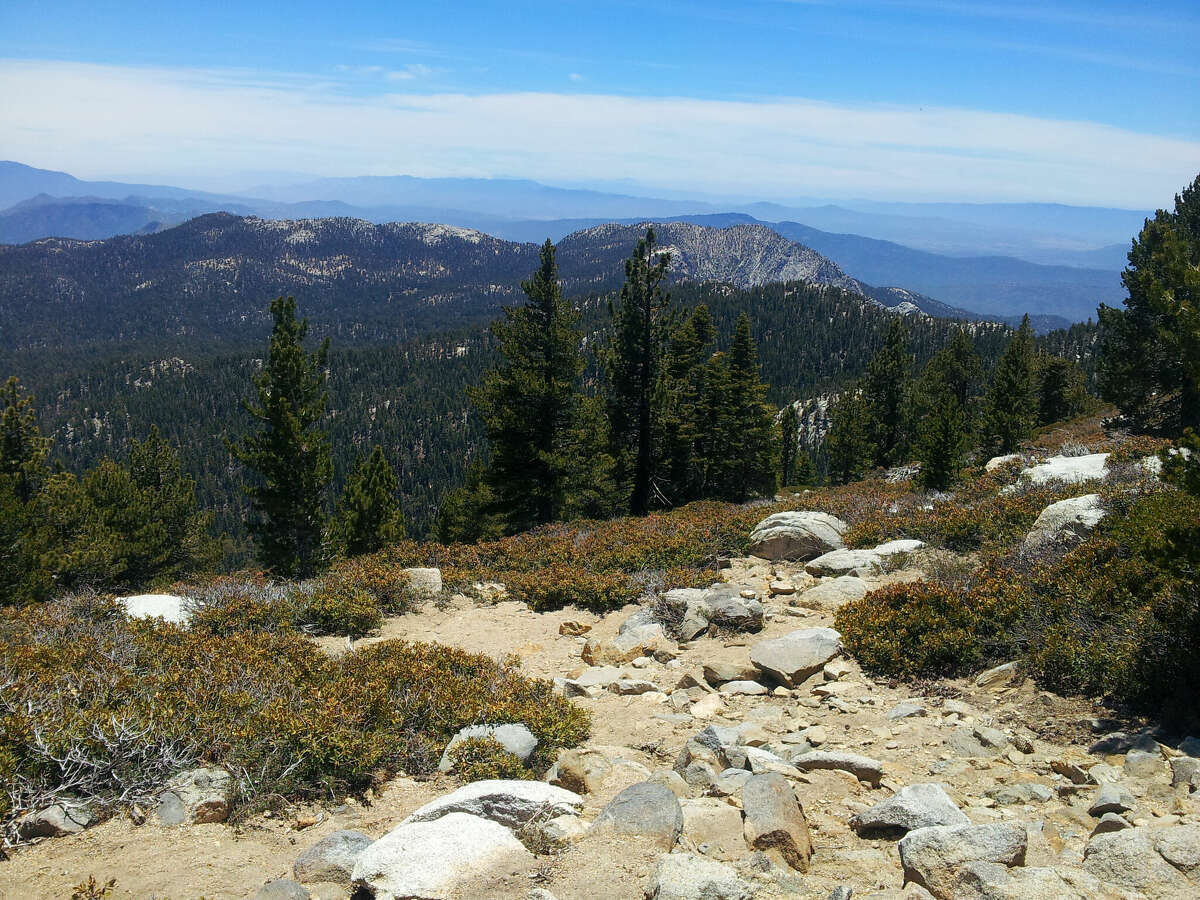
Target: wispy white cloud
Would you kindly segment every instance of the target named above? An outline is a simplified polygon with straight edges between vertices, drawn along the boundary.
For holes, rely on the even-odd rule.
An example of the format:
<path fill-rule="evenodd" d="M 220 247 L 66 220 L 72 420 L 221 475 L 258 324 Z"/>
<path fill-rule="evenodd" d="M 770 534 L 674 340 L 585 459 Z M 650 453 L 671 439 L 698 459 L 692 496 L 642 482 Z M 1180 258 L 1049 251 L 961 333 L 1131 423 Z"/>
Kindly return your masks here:
<path fill-rule="evenodd" d="M 430 67 L 422 64 L 410 64 L 400 69 L 388 71 L 386 76 L 389 81 L 408 81 L 428 77 L 433 74 L 434 70 Z"/>
<path fill-rule="evenodd" d="M 568 79 L 572 82 L 578 83 L 585 80 L 583 75 L 576 72 L 572 72 L 568 74 Z"/>
<path fill-rule="evenodd" d="M 801 98 L 746 102 L 674 97 L 634 97 L 571 93 L 384 93 L 354 96 L 305 77 L 241 72 L 105 66 L 46 61 L 0 60 L 0 156 L 90 176 L 139 170 L 184 176 L 191 172 L 275 168 L 319 174 L 510 175 L 553 180 L 626 178 L 670 187 L 777 198 L 799 195 L 868 195 L 881 198 L 1033 199 L 1146 207 L 1161 205 L 1200 170 L 1200 142 L 1137 133 L 1102 124 L 961 109 L 839 105 Z"/>

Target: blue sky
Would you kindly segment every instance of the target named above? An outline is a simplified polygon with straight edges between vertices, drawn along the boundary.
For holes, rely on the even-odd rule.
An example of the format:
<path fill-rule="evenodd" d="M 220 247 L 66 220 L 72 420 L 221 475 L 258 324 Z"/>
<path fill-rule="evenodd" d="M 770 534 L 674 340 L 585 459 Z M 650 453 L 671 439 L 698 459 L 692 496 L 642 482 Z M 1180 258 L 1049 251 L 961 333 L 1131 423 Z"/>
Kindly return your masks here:
<path fill-rule="evenodd" d="M 0 3 L 0 155 L 92 177 L 247 178 L 274 171 L 318 174 L 517 175 L 555 182 L 613 183 L 625 180 L 666 188 L 784 199 L 790 196 L 870 196 L 882 199 L 1040 199 L 1142 206 L 1162 205 L 1200 166 L 1200 4 L 930 0 L 683 2 L 528 2 L 197 4 L 69 2 L 51 3 Z"/>

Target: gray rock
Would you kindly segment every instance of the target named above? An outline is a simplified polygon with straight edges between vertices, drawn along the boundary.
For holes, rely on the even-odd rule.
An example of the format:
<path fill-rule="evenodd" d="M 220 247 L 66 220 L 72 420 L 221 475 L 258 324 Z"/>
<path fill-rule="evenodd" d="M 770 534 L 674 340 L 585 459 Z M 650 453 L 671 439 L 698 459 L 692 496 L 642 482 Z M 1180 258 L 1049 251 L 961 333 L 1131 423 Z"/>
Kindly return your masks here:
<path fill-rule="evenodd" d="M 1096 741 L 1089 747 L 1089 753 L 1100 755 L 1108 755 L 1125 754 L 1134 749 L 1146 752 L 1160 753 L 1160 745 L 1151 734 L 1143 733 L 1130 734 L 1118 731 L 1107 734 Z"/>
<path fill-rule="evenodd" d="M 1082 542 L 1106 516 L 1099 494 L 1088 494 L 1082 496 L 1063 500 L 1049 505 L 1041 512 L 1024 541 L 1026 549 L 1036 549 L 1052 545 L 1068 547 Z"/>
<path fill-rule="evenodd" d="M 594 793 L 600 789 L 612 770 L 612 763 L 603 753 L 587 748 L 581 748 L 562 751 L 557 758 L 551 783 L 577 794 Z"/>
<path fill-rule="evenodd" d="M 936 826 L 968 825 L 969 821 L 938 783 L 908 785 L 891 797 L 852 817 L 850 823 L 852 828 L 861 833 L 886 833 L 907 832 L 915 829 Z"/>
<path fill-rule="evenodd" d="M 842 751 L 810 751 L 792 757 L 791 763 L 802 771 L 825 770 L 839 770 L 849 772 L 860 780 L 877 787 L 883 776 L 882 765 L 879 761 L 863 756 Z"/>
<path fill-rule="evenodd" d="M 409 588 L 413 593 L 426 598 L 439 595 L 443 590 L 442 575 L 440 568 L 408 568 L 403 570 L 408 578 Z"/>
<path fill-rule="evenodd" d="M 921 704 L 912 702 L 902 702 L 891 709 L 887 714 L 888 720 L 896 720 L 913 717 L 924 717 L 928 715 L 928 708 Z"/>
<path fill-rule="evenodd" d="M 716 780 L 711 787 L 711 791 L 718 796 L 732 796 L 738 793 L 743 789 L 745 784 L 753 775 L 749 770 L 730 768 L 719 773 Z"/>
<path fill-rule="evenodd" d="M 359 854 L 374 842 L 372 838 L 360 832 L 349 830 L 339 830 L 322 839 L 301 854 L 294 863 L 293 874 L 296 881 L 303 883 L 325 882 L 349 885 L 355 862 Z"/>
<path fill-rule="evenodd" d="M 609 690 L 620 695 L 633 696 L 660 691 L 660 687 L 653 682 L 643 679 L 620 679 L 610 686 Z"/>
<path fill-rule="evenodd" d="M 256 894 L 254 900 L 309 900 L 311 895 L 307 888 L 293 880 L 287 879 L 276 879 L 265 884 Z"/>
<path fill-rule="evenodd" d="M 525 724 L 488 724 L 464 727 L 454 735 L 444 750 L 439 766 L 439 771 L 448 772 L 454 767 L 453 749 L 459 744 L 468 739 L 493 739 L 522 763 L 527 762 L 537 746 L 538 740 Z"/>
<path fill-rule="evenodd" d="M 711 685 L 716 686 L 733 681 L 745 681 L 754 680 L 758 675 L 758 669 L 751 663 L 747 662 L 743 663 L 728 661 L 711 661 L 703 664 L 703 672 L 705 680 Z"/>
<path fill-rule="evenodd" d="M 17 835 L 24 840 L 45 837 L 54 837 L 78 833 L 89 827 L 97 821 L 96 815 L 85 805 L 67 801 L 62 803 L 57 803 L 25 815 L 16 823 Z"/>
<path fill-rule="evenodd" d="M 609 831 L 619 834 L 644 836 L 664 850 L 670 850 L 674 845 L 682 829 L 683 822 L 682 811 L 677 797 L 670 789 L 661 784 L 650 782 L 642 782 L 628 787 L 605 806 L 594 822 L 592 828 L 594 832 Z"/>
<path fill-rule="evenodd" d="M 1094 877 L 1080 870 L 1062 867 L 1048 868 L 1007 867 L 1001 864 L 986 862 L 967 862 L 959 870 L 953 893 L 955 900 L 1097 900 L 1102 897 L 1108 898 L 1115 896 Z"/>
<path fill-rule="evenodd" d="M 487 869 L 524 867 L 535 860 L 509 829 L 495 822 L 462 813 L 452 813 L 432 821 L 399 825 L 364 850 L 356 861 L 352 875 L 352 886 L 376 900 L 440 900 L 454 896 L 459 889 L 476 881 Z"/>
<path fill-rule="evenodd" d="M 618 634 L 625 634 L 633 630 L 644 626 L 651 625 L 661 624 L 657 618 L 653 609 L 649 607 L 643 607 L 626 618 L 619 627 Z"/>
<path fill-rule="evenodd" d="M 742 790 L 744 821 L 744 833 L 748 846 L 754 850 L 761 850 L 778 856 L 783 863 L 800 872 L 807 872 L 813 850 L 807 820 L 788 780 L 780 774 L 762 774 L 748 779 Z"/>
<path fill-rule="evenodd" d="M 1149 829 L 1136 827 L 1096 835 L 1090 838 L 1084 850 L 1083 859 L 1084 870 L 1105 882 L 1157 896 L 1165 894 L 1169 896 L 1191 886 L 1189 880 L 1156 851 L 1154 839 Z"/>
<path fill-rule="evenodd" d="M 794 687 L 821 670 L 823 666 L 843 650 L 839 633 L 832 628 L 809 628 L 794 631 L 782 637 L 758 642 L 751 648 L 750 659 L 762 671 L 787 687 Z"/>
<path fill-rule="evenodd" d="M 647 895 L 650 900 L 748 900 L 754 895 L 750 885 L 740 879 L 732 868 L 699 855 L 688 853 L 671 853 L 660 858 L 652 878 L 652 887 Z"/>
<path fill-rule="evenodd" d="M 913 830 L 900 840 L 898 848 L 906 882 L 916 882 L 939 898 L 952 898 L 959 867 L 970 862 L 991 862 L 1011 867 L 1024 864 L 1028 837 L 1023 826 L 1009 824 L 936 826 Z"/>
<path fill-rule="evenodd" d="M 829 514 L 809 511 L 794 511 L 774 514 L 759 522 L 752 531 L 750 538 L 749 555 L 771 560 L 804 560 L 811 559 L 829 551 L 844 547 L 842 536 L 848 527 L 845 522 Z"/>
<path fill-rule="evenodd" d="M 819 577 L 826 576 L 870 576 L 882 574 L 884 567 L 884 559 L 872 550 L 860 549 L 856 550 L 842 549 L 826 553 L 806 563 L 805 570 L 811 575 Z"/>
<path fill-rule="evenodd" d="M 1171 786 L 1175 787 L 1183 785 L 1188 787 L 1190 791 L 1200 790 L 1200 759 L 1189 756 L 1181 756 L 1169 760 L 1172 772 Z"/>
<path fill-rule="evenodd" d="M 984 795 L 995 801 L 998 805 L 1005 806 L 1011 805 L 1048 802 L 1052 799 L 1053 793 L 1049 787 L 1036 782 L 1019 782 L 1014 784 L 1003 785 L 987 790 Z"/>
<path fill-rule="evenodd" d="M 709 622 L 720 627 L 741 631 L 759 631 L 763 627 L 764 611 L 761 603 L 755 599 L 741 597 L 738 588 L 730 586 L 718 586 L 705 592 L 704 599 L 710 611 Z"/>
<path fill-rule="evenodd" d="M 759 696 L 769 693 L 768 689 L 757 681 L 749 680 L 728 681 L 720 687 L 720 693 L 730 695 Z"/>
<path fill-rule="evenodd" d="M 1200 758 L 1200 738 L 1196 737 L 1187 737 L 1179 744 L 1178 749 L 1180 752 L 1195 758 Z"/>
<path fill-rule="evenodd" d="M 847 575 L 824 581 L 805 591 L 797 598 L 797 602 L 803 606 L 820 609 L 835 610 L 848 603 L 862 599 L 869 591 L 869 584 L 858 576 Z"/>
<path fill-rule="evenodd" d="M 974 681 L 978 687 L 995 687 L 1009 683 L 1017 672 L 1016 662 L 1007 662 L 984 671 L 979 674 Z"/>
<path fill-rule="evenodd" d="M 496 822 L 510 828 L 520 828 L 536 815 L 543 814 L 548 816 L 579 815 L 583 804 L 582 797 L 569 790 L 539 781 L 494 779 L 473 782 L 447 795 L 434 800 L 411 813 L 401 824 L 409 824 L 433 821 L 453 813 L 463 813 Z"/>
<path fill-rule="evenodd" d="M 1130 792 L 1118 785 L 1108 784 L 1100 787 L 1095 796 L 1087 812 L 1094 817 L 1099 817 L 1107 813 L 1115 813 L 1119 814 L 1134 809 L 1136 801 Z"/>
<path fill-rule="evenodd" d="M 850 550 L 846 549 L 836 550 L 822 555 L 808 562 L 805 567 L 808 573 L 815 576 L 868 576 L 882 573 L 893 562 L 895 557 L 914 552 L 925 547 L 925 542 L 912 539 L 898 539 L 881 544 L 871 549 Z"/>
<path fill-rule="evenodd" d="M 836 888 L 829 894 L 827 900 L 850 900 L 853 896 L 853 890 L 851 887 L 842 885 Z"/>
<path fill-rule="evenodd" d="M 1138 749 L 1131 749 L 1126 755 L 1123 768 L 1126 776 L 1137 779 L 1156 779 L 1164 774 L 1164 760 L 1160 752 L 1156 750 L 1152 752 Z"/>
<path fill-rule="evenodd" d="M 1037 485 L 1054 482 L 1077 483 L 1105 478 L 1108 453 L 1100 453 L 1073 457 L 1061 456 L 1048 458 L 1043 463 L 1024 469 L 1020 474 L 1020 480 Z"/>
<path fill-rule="evenodd" d="M 1189 824 L 1171 827 L 1163 830 L 1159 835 L 1155 843 L 1155 848 L 1166 861 L 1193 879 L 1200 877 L 1200 825 Z"/>
<path fill-rule="evenodd" d="M 1106 812 L 1101 816 L 1099 821 L 1092 831 L 1090 837 L 1093 837 L 1098 834 L 1104 834 L 1126 829 L 1132 827 L 1128 821 L 1118 814 L 1113 812 Z"/>
<path fill-rule="evenodd" d="M 980 758 L 992 758 L 1000 755 L 1009 743 L 1006 737 L 998 730 L 980 726 L 955 728 L 946 740 L 948 746 L 962 756 Z"/>
<path fill-rule="evenodd" d="M 214 823 L 224 822 L 228 817 L 234 789 L 234 782 L 229 772 L 222 768 L 205 767 L 182 772 L 168 781 L 159 797 L 157 816 L 162 824 L 167 825 Z"/>

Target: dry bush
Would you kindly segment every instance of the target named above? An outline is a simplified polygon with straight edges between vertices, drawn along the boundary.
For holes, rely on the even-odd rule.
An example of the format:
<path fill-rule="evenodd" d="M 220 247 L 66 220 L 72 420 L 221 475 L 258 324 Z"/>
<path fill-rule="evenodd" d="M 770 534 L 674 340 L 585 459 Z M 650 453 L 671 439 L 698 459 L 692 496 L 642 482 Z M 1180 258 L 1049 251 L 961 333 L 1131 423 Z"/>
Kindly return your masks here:
<path fill-rule="evenodd" d="M 523 721 L 540 740 L 535 766 L 544 766 L 557 748 L 577 744 L 589 730 L 587 713 L 554 694 L 550 682 L 525 678 L 510 664 L 436 645 L 383 642 L 334 659 L 316 651 L 310 640 L 293 629 L 243 630 L 180 627 L 156 621 L 128 621 L 113 603 L 85 595 L 0 613 L 0 768 L 4 798 L 0 810 L 11 840 L 13 822 L 24 812 L 69 799 L 87 804 L 101 814 L 128 804 L 150 802 L 165 779 L 200 762 L 225 766 L 235 775 L 241 804 L 268 794 L 311 798 L 364 789 L 381 773 L 431 771 L 449 739 L 464 725 Z"/>

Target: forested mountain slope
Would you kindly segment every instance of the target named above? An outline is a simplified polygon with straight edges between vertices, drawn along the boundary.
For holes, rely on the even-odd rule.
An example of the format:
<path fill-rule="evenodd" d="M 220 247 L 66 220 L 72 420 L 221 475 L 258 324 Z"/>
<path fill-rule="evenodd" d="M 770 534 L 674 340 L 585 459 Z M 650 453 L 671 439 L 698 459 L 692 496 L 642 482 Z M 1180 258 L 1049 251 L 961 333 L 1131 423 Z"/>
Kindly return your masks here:
<path fill-rule="evenodd" d="M 251 395 L 251 378 L 265 347 L 268 324 L 247 324 L 240 349 L 182 351 L 168 356 L 150 351 L 107 355 L 100 359 L 26 350 L 5 362 L 37 397 L 43 428 L 55 437 L 55 456 L 67 469 L 82 471 L 106 454 L 117 454 L 154 424 L 181 450 L 185 468 L 196 477 L 202 504 L 215 510 L 218 528 L 244 538 L 244 499 L 238 491 L 239 470 L 223 443 L 250 425 L 239 403 Z M 482 431 L 466 397 L 466 387 L 477 384 L 495 356 L 483 322 L 470 327 L 397 342 L 352 345 L 335 338 L 329 364 L 330 430 L 335 456 L 335 480 L 339 487 L 358 453 L 380 443 L 397 471 L 404 506 L 415 533 L 429 525 L 441 495 L 461 483 L 467 467 L 482 453 Z M 740 312 L 746 311 L 752 320 L 764 379 L 771 385 L 774 404 L 835 389 L 861 374 L 882 340 L 893 313 L 844 290 L 795 282 L 767 284 L 743 290 L 716 283 L 675 285 L 673 303 L 681 312 L 701 302 L 709 306 L 724 347 Z M 944 343 L 953 325 L 949 321 L 922 317 L 911 319 L 912 347 L 918 361 L 924 361 Z M 579 301 L 591 345 L 608 325 L 606 296 L 598 295 Z M 994 360 L 1008 332 L 1002 325 L 973 325 L 981 356 Z"/>
<path fill-rule="evenodd" d="M 88 242 L 52 239 L 0 249 L 0 351 L 39 347 L 76 350 L 82 345 L 154 342 L 155 347 L 243 342 L 248 327 L 266 322 L 265 300 L 280 294 L 296 294 L 316 333 L 355 343 L 398 340 L 484 320 L 520 295 L 519 283 L 536 265 L 537 245 L 503 241 L 476 231 L 439 225 L 371 223 L 341 218 L 289 221 L 265 220 L 219 213 L 200 217 L 160 233 Z M 741 288 L 794 279 L 865 292 L 874 290 L 847 276 L 835 263 L 759 224 L 718 229 L 683 223 L 658 224 L 660 246 L 673 252 L 673 280 L 722 281 Z M 620 285 L 625 258 L 646 225 L 602 226 L 567 236 L 559 244 L 560 269 L 567 295 L 606 291 Z M 910 293 L 872 292 L 886 305 L 926 300 Z M 934 314 L 954 313 L 940 304 L 930 305 Z"/>

